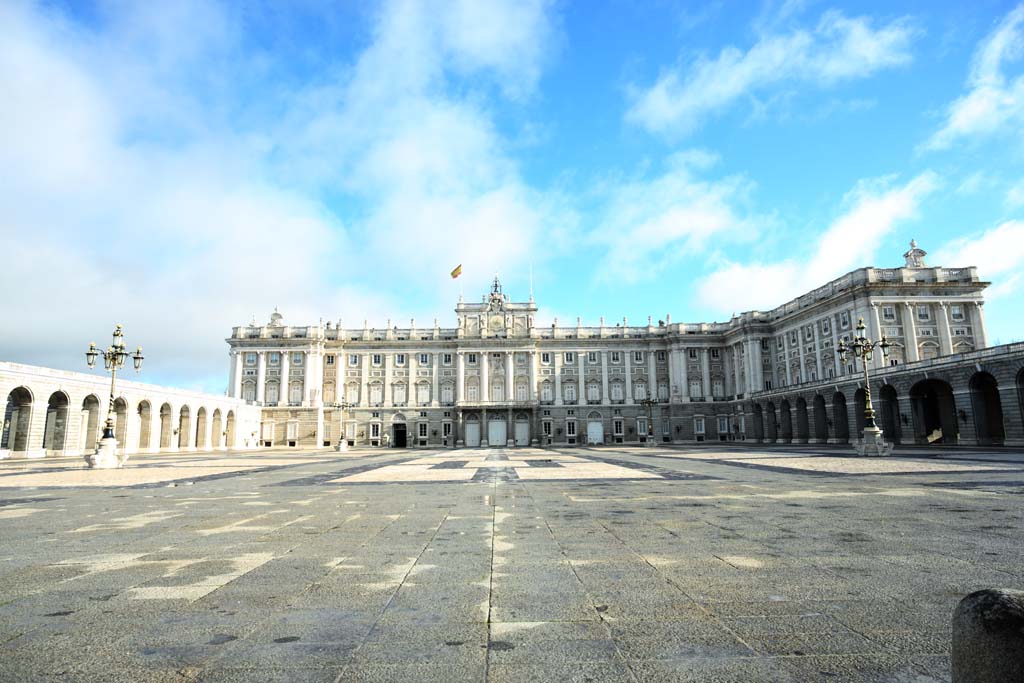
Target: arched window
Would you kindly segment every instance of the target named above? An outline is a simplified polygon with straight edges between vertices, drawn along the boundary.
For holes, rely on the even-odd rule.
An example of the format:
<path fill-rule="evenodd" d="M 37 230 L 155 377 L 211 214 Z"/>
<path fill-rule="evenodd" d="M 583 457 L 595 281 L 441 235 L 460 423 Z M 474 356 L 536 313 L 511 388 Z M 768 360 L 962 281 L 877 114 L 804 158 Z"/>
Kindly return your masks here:
<path fill-rule="evenodd" d="M 383 402 L 383 385 L 379 383 L 371 384 L 369 395 L 371 404 L 379 404 Z"/>
<path fill-rule="evenodd" d="M 266 402 L 269 404 L 276 404 L 279 400 L 279 385 L 275 382 L 266 384 Z"/>
<path fill-rule="evenodd" d="M 444 403 L 454 403 L 454 386 L 451 384 L 444 384 L 441 388 L 441 401 Z"/>
<path fill-rule="evenodd" d="M 616 401 L 622 401 L 624 396 L 623 385 L 620 381 L 612 383 L 610 388 L 611 400 Z"/>
<path fill-rule="evenodd" d="M 596 383 L 591 383 L 587 385 L 587 400 L 596 402 L 600 400 L 600 385 Z"/>
<path fill-rule="evenodd" d="M 636 400 L 645 400 L 647 397 L 647 390 L 646 383 L 642 382 L 637 382 L 634 386 L 634 396 Z"/>
<path fill-rule="evenodd" d="M 430 400 L 430 386 L 426 383 L 421 383 L 417 385 L 417 403 L 421 405 L 429 404 Z"/>
<path fill-rule="evenodd" d="M 712 385 L 713 396 L 720 397 L 724 396 L 724 385 L 722 379 L 714 379 Z"/>
<path fill-rule="evenodd" d="M 504 383 L 499 381 L 492 384 L 491 393 L 491 401 L 505 401 L 505 396 Z"/>
<path fill-rule="evenodd" d="M 515 397 L 517 401 L 528 401 L 528 385 L 523 383 L 518 383 L 515 388 Z"/>
<path fill-rule="evenodd" d="M 669 401 L 669 389 L 668 384 L 664 383 L 658 383 L 658 399 L 661 401 Z"/>
<path fill-rule="evenodd" d="M 479 386 L 475 383 L 469 383 L 466 388 L 466 396 L 468 401 L 479 401 Z"/>
<path fill-rule="evenodd" d="M 547 381 L 542 383 L 541 390 L 541 400 L 549 402 L 553 400 L 553 391 L 551 383 Z"/>
<path fill-rule="evenodd" d="M 336 403 L 336 396 L 335 385 L 332 383 L 328 383 L 324 385 L 323 395 L 323 399 L 325 403 Z"/>
<path fill-rule="evenodd" d="M 294 383 L 291 383 L 289 391 L 289 402 L 292 404 L 300 404 L 303 399 L 303 386 L 299 381 Z"/>
<path fill-rule="evenodd" d="M 250 382 L 243 383 L 242 392 L 242 399 L 248 402 L 256 401 L 256 388 L 254 383 Z"/>
<path fill-rule="evenodd" d="M 407 401 L 407 390 L 405 384 L 393 384 L 392 402 L 396 405 L 404 405 Z"/>
<path fill-rule="evenodd" d="M 359 385 L 355 384 L 348 384 L 346 387 L 345 400 L 349 403 L 354 404 L 359 402 L 360 390 Z"/>
<path fill-rule="evenodd" d="M 577 400 L 577 396 L 576 385 L 573 383 L 567 383 L 564 387 L 564 397 L 565 401 L 570 402 L 574 402 Z"/>

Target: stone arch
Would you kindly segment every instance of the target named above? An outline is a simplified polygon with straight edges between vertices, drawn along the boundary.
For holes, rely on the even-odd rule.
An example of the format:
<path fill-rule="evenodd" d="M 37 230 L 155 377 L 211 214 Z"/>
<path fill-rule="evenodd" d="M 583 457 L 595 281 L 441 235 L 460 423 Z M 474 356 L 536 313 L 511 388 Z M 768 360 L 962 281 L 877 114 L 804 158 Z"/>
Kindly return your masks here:
<path fill-rule="evenodd" d="M 140 427 L 139 431 L 138 448 L 139 451 L 148 450 L 151 446 L 150 442 L 152 437 L 152 408 L 151 404 L 147 399 L 139 402 L 137 409 L 137 414 Z"/>
<path fill-rule="evenodd" d="M 19 386 L 11 391 L 7 398 L 3 428 L 3 440 L 0 446 L 13 452 L 24 452 L 28 450 L 32 412 L 34 398 L 30 388 L 23 386 Z"/>
<path fill-rule="evenodd" d="M 760 405 L 761 404 L 754 403 L 752 405 L 753 423 L 754 439 L 758 442 L 764 441 L 765 435 L 763 410 Z"/>
<path fill-rule="evenodd" d="M 818 443 L 827 443 L 829 436 L 829 428 L 826 404 L 824 396 L 820 394 L 816 394 L 813 400 L 813 413 L 815 440 Z"/>
<path fill-rule="evenodd" d="M 844 394 L 838 391 L 833 395 L 832 402 L 832 416 L 835 438 L 836 443 L 848 443 L 850 437 L 847 407 L 847 402 Z"/>
<path fill-rule="evenodd" d="M 1002 408 L 997 380 L 987 371 L 978 371 L 971 377 L 969 384 L 977 443 L 981 445 L 1002 445 L 1005 440 L 1005 433 Z"/>
<path fill-rule="evenodd" d="M 798 397 L 795 406 L 796 419 L 795 422 L 795 434 L 796 440 L 800 443 L 806 443 L 810 440 L 809 420 L 806 400 L 802 397 Z"/>
<path fill-rule="evenodd" d="M 1016 384 L 1018 403 L 1020 410 L 1022 423 L 1024 423 L 1024 367 L 1016 374 Z"/>
<path fill-rule="evenodd" d="M 173 426 L 172 422 L 173 418 L 173 410 L 167 402 L 161 405 L 159 416 L 160 418 L 160 433 L 158 447 L 162 450 L 172 448 Z"/>
<path fill-rule="evenodd" d="M 61 454 L 66 448 L 66 441 L 68 429 L 68 421 L 70 402 L 68 395 L 62 391 L 56 391 L 49 395 L 43 441 L 43 447 L 47 454 Z"/>
<path fill-rule="evenodd" d="M 404 423 L 407 421 L 405 415 L 399 412 L 394 414 L 391 418 L 391 423 Z"/>
<path fill-rule="evenodd" d="M 80 448 L 83 452 L 88 451 L 95 450 L 97 446 L 100 419 L 99 415 L 100 405 L 99 399 L 93 394 L 90 394 L 83 399 L 81 414 Z"/>
<path fill-rule="evenodd" d="M 588 413 L 587 418 L 589 420 L 602 420 L 602 415 L 599 411 L 593 410 Z"/>
<path fill-rule="evenodd" d="M 955 401 L 951 386 L 943 380 L 932 378 L 917 382 L 910 390 L 914 427 L 914 443 L 923 444 L 935 443 L 954 444 L 958 442 L 958 428 Z"/>
<path fill-rule="evenodd" d="M 768 414 L 766 435 L 769 442 L 776 442 L 779 437 L 777 416 L 773 402 L 769 401 L 766 406 L 766 410 Z"/>
<path fill-rule="evenodd" d="M 115 418 L 114 431 L 114 435 L 118 447 L 123 449 L 127 447 L 128 415 L 128 401 L 122 397 L 118 397 L 114 402 L 114 414 Z"/>
<path fill-rule="evenodd" d="M 226 417 L 226 427 L 225 448 L 235 448 L 235 432 L 236 428 L 235 421 L 235 415 L 233 410 L 229 410 Z"/>
<path fill-rule="evenodd" d="M 928 341 L 924 341 L 919 344 L 919 360 L 929 360 L 938 357 L 941 353 L 940 345 L 936 342 Z"/>
<path fill-rule="evenodd" d="M 192 422 L 190 407 L 184 404 L 179 411 L 178 430 L 178 438 L 177 445 L 179 449 L 186 449 L 189 445 L 189 440 Z"/>
<path fill-rule="evenodd" d="M 211 429 L 212 439 L 211 447 L 218 450 L 224 446 L 223 419 L 220 407 L 214 409 L 212 416 L 212 425 Z"/>
<path fill-rule="evenodd" d="M 783 399 L 780 404 L 780 411 L 779 428 L 781 439 L 785 442 L 790 444 L 793 440 L 793 427 L 791 406 L 788 399 Z"/>
<path fill-rule="evenodd" d="M 197 449 L 208 449 L 207 438 L 207 412 L 205 407 L 201 406 L 197 411 L 196 420 L 196 425 L 195 444 Z"/>
<path fill-rule="evenodd" d="M 885 384 L 879 389 L 878 398 L 877 424 L 883 431 L 884 438 L 895 444 L 899 444 L 901 440 L 900 414 L 896 389 L 890 384 Z"/>
<path fill-rule="evenodd" d="M 855 391 L 854 398 L 855 438 L 862 438 L 863 431 L 866 425 L 865 408 L 866 410 L 866 393 L 863 388 L 859 388 Z"/>

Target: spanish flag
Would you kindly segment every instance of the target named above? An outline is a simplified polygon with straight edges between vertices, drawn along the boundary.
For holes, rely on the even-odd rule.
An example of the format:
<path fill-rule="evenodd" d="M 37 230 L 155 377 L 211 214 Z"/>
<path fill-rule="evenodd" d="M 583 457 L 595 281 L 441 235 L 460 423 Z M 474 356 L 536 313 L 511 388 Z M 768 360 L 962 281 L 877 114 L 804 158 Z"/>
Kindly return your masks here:
<path fill-rule="evenodd" d="M 452 279 L 455 279 L 461 275 L 462 271 L 462 264 L 460 264 L 451 271 L 451 275 Z"/>

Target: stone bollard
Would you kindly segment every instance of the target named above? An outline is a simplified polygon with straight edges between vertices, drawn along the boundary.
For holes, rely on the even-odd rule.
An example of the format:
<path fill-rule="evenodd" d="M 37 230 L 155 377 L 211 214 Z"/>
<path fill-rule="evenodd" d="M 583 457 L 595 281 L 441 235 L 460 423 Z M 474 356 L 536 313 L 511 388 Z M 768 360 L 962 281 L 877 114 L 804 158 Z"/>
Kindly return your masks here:
<path fill-rule="evenodd" d="M 952 623 L 952 683 L 1004 683 L 1024 681 L 1024 591 L 997 589 L 987 589 L 972 593 L 961 600 L 954 613 Z"/>

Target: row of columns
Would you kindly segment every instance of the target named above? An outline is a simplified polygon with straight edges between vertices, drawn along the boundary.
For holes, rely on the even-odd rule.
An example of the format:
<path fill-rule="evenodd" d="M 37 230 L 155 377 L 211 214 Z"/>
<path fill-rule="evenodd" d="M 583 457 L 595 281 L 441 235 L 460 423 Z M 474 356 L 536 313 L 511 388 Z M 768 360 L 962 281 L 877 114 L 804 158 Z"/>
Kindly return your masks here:
<path fill-rule="evenodd" d="M 242 398 L 242 389 L 245 368 L 244 355 L 248 353 L 257 353 L 255 402 L 266 405 L 266 393 L 268 358 L 267 354 L 280 353 L 280 373 L 278 377 L 278 393 L 276 405 L 288 405 L 292 402 L 290 394 L 291 384 L 291 354 L 296 353 L 303 353 L 303 394 L 300 402 L 303 406 L 316 407 L 322 404 L 323 352 L 322 347 L 311 350 L 265 349 L 253 351 L 231 350 L 232 358 L 230 378 L 231 397 Z M 341 358 L 336 358 L 337 364 Z"/>

